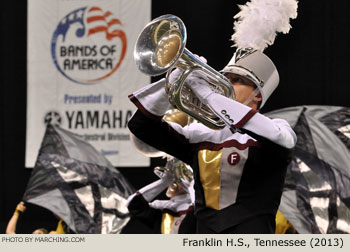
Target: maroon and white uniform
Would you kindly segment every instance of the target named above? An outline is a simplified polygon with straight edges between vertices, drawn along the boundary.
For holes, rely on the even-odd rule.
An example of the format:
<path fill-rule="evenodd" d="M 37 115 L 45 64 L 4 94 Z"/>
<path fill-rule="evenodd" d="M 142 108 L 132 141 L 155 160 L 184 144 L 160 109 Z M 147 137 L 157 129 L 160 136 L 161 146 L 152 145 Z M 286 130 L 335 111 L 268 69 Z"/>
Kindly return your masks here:
<path fill-rule="evenodd" d="M 190 165 L 194 171 L 195 207 L 195 214 L 200 225 L 204 226 L 216 233 L 220 233 L 248 220 L 262 216 L 270 215 L 274 217 L 279 205 L 287 166 L 289 162 L 291 149 L 295 146 L 296 140 L 295 134 L 288 123 L 281 119 L 269 119 L 257 111 L 226 97 L 201 87 L 197 87 L 198 97 L 203 101 L 220 117 L 224 120 L 227 126 L 220 130 L 213 130 L 199 123 L 194 123 L 185 127 L 162 120 L 163 115 L 170 107 L 164 88 L 164 78 L 135 92 L 128 97 L 139 108 L 128 123 L 131 132 L 146 143 L 179 159 Z"/>
<path fill-rule="evenodd" d="M 162 179 L 160 179 L 142 188 L 128 198 L 127 206 L 131 215 L 141 221 L 153 231 L 153 233 L 164 234 L 191 233 L 195 233 L 196 227 L 195 219 L 193 213 L 193 201 L 190 193 L 187 193 L 179 195 L 167 200 L 154 200 L 156 196 L 160 194 L 170 183 Z"/>

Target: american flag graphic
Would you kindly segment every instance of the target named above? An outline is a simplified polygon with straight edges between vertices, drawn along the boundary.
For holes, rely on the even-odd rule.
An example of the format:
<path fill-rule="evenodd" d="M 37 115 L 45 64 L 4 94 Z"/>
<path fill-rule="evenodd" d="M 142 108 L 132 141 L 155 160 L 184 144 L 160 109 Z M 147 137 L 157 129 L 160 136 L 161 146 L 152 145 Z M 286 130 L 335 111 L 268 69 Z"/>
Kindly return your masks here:
<path fill-rule="evenodd" d="M 87 14 L 87 18 L 86 20 L 89 28 L 88 32 L 88 36 L 89 36 L 96 33 L 103 32 L 107 35 L 106 36 L 107 40 L 111 40 L 115 37 L 119 37 L 123 40 L 121 41 L 126 41 L 126 37 L 124 32 L 116 27 L 122 24 L 119 19 L 115 18 L 113 18 L 113 14 L 109 11 L 103 12 L 102 8 L 96 7 L 92 7 L 88 10 Z"/>
<path fill-rule="evenodd" d="M 87 16 L 86 21 L 88 29 L 88 36 L 98 33 L 105 33 L 107 41 L 109 41 L 116 37 L 120 37 L 122 44 L 120 60 L 114 68 L 115 70 L 106 76 L 104 78 L 110 75 L 119 67 L 125 56 L 127 47 L 127 43 L 126 34 L 121 30 L 119 28 L 122 24 L 119 19 L 113 17 L 113 13 L 109 11 L 104 12 L 101 8 L 94 6 L 87 11 Z"/>

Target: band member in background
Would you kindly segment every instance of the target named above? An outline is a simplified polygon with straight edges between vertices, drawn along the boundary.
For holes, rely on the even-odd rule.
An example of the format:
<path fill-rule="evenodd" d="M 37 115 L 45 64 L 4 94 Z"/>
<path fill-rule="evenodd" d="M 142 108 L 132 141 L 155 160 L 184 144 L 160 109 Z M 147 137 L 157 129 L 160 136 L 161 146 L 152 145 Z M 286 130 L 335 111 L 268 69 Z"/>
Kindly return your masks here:
<path fill-rule="evenodd" d="M 141 221 L 147 226 L 153 230 L 153 233 L 164 234 L 189 233 L 195 233 L 196 229 L 196 225 L 193 212 L 194 196 L 192 173 L 190 167 L 189 167 L 181 161 L 172 157 L 168 157 L 166 167 L 156 167 L 155 172 L 160 178 L 160 179 L 140 189 L 134 194 L 129 197 L 127 202 L 127 206 L 131 215 Z M 170 200 L 153 200 L 162 193 L 167 188 L 166 195 Z"/>
<path fill-rule="evenodd" d="M 16 234 L 16 231 L 17 223 L 21 214 L 23 214 L 26 210 L 27 209 L 24 202 L 22 200 L 16 207 L 16 208 L 13 215 L 8 223 L 6 230 L 6 234 Z M 65 234 L 64 226 L 62 220 L 60 219 L 58 223 L 57 228 L 55 231 L 52 231 L 48 232 L 48 230 L 44 228 L 40 228 L 36 229 L 31 233 L 34 234 Z"/>

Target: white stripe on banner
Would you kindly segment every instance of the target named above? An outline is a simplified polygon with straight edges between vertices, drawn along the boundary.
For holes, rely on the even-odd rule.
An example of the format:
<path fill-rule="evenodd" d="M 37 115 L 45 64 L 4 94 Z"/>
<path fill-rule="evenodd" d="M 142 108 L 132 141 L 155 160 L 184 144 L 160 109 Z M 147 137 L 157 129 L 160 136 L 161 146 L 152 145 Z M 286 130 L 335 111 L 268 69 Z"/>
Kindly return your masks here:
<path fill-rule="evenodd" d="M 128 120 L 136 109 L 128 99 L 128 95 L 134 91 L 150 83 L 150 77 L 143 74 L 137 69 L 133 57 L 134 45 L 139 34 L 145 25 L 151 20 L 151 0 L 40 0 L 28 1 L 28 74 L 26 167 L 33 167 L 35 163 L 47 123 L 57 125 L 72 132 L 80 135 L 109 159 L 114 166 L 149 166 L 149 158 L 142 156 L 132 146 L 129 139 L 129 131 L 126 126 Z"/>

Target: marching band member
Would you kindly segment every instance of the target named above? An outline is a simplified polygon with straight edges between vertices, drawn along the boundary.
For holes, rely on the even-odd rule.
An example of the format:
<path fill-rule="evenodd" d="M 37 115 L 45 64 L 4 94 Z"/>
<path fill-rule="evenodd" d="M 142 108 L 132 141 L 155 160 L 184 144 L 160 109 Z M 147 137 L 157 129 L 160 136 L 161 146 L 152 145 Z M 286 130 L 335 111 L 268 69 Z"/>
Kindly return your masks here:
<path fill-rule="evenodd" d="M 181 161 L 172 157 L 168 157 L 166 168 L 156 167 L 155 170 L 156 175 L 160 177 L 160 179 L 140 189 L 128 198 L 127 204 L 130 214 L 140 220 L 154 231 L 154 233 L 170 234 L 179 233 L 195 233 L 196 227 L 193 211 L 194 196 L 192 175 L 187 173 L 184 177 L 182 174 L 190 168 Z M 171 199 L 167 200 L 154 200 L 158 195 L 166 189 L 167 187 L 166 195 Z"/>
<path fill-rule="evenodd" d="M 226 127 L 218 130 L 211 129 L 200 123 L 193 123 L 185 127 L 163 120 L 163 116 L 170 106 L 168 96 L 164 88 L 165 82 L 164 78 L 133 93 L 129 98 L 139 108 L 128 123 L 129 130 L 144 142 L 181 160 L 192 167 L 194 174 L 196 233 L 275 233 L 275 216 L 280 202 L 286 170 L 292 149 L 296 143 L 296 136 L 288 123 L 281 119 L 270 119 L 259 112 L 279 83 L 278 71 L 272 61 L 261 51 L 275 38 L 265 34 L 266 39 L 256 39 L 255 32 L 271 31 L 267 28 L 247 26 L 241 19 L 239 23 L 245 32 L 238 27 L 233 37 L 238 48 L 235 54 L 222 72 L 232 84 L 236 96 L 234 100 L 217 93 L 210 87 L 201 73 L 193 72 L 186 78 L 186 83 L 201 102 L 211 109 L 213 113 L 225 122 Z M 269 24 L 264 18 L 272 18 L 274 29 L 276 23 L 283 25 L 276 30 L 285 32 L 289 30 L 289 18 L 296 16 L 296 0 L 252 1 L 251 5 L 242 7 L 238 17 L 247 16 L 255 26 Z M 179 68 L 170 74 L 170 83 L 174 82 L 182 72 Z M 286 15 L 288 22 L 285 22 L 286 17 L 274 18 L 270 15 Z M 246 43 L 242 36 L 253 39 L 252 43 Z M 245 26 L 253 30 L 250 35 Z M 262 45 L 257 42 L 263 41 Z"/>

